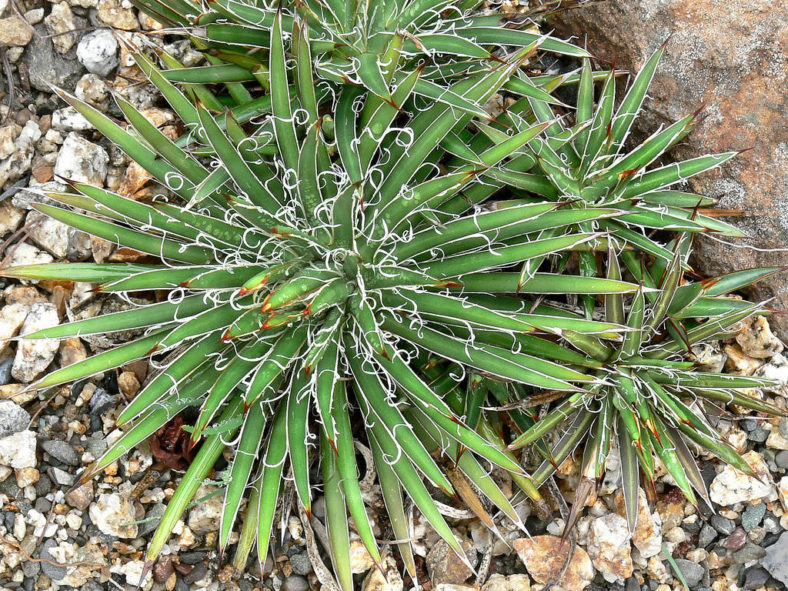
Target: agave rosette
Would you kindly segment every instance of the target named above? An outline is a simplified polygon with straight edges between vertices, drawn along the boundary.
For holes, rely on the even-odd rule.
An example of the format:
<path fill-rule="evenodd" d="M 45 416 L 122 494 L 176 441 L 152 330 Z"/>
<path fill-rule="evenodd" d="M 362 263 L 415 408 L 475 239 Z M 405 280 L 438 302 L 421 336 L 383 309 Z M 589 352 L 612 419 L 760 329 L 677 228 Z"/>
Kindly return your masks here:
<path fill-rule="evenodd" d="M 219 531 L 219 549 L 225 550 L 244 498 L 249 499 L 234 564 L 242 569 L 256 537 L 261 562 L 268 550 L 279 494 L 287 480 L 296 490 L 299 505 L 308 515 L 313 495 L 309 465 L 320 457 L 331 556 L 341 588 L 350 589 L 348 510 L 373 560 L 381 557 L 362 501 L 354 448 L 353 411 L 359 409 L 396 538 L 408 538 L 403 491 L 458 554 L 464 555 L 432 498 L 429 486 L 472 503 L 489 526 L 493 524 L 474 492 L 519 524 L 516 512 L 489 474 L 490 464 L 509 471 L 527 495 L 539 502 L 539 492 L 511 454 L 473 430 L 410 362 L 423 350 L 460 364 L 468 374 L 478 372 L 538 388 L 573 392 L 597 380 L 584 369 L 598 362 L 547 337 L 567 329 L 613 339 L 618 333 L 618 324 L 588 319 L 547 305 L 510 311 L 491 304 L 488 293 L 635 293 L 637 285 L 609 278 L 574 278 L 535 272 L 524 282 L 516 268 L 524 261 L 582 247 L 600 237 L 593 231 L 544 236 L 549 229 L 618 215 L 615 209 L 574 210 L 551 203 L 505 202 L 481 210 L 471 197 L 459 208 L 454 196 L 486 185 L 480 175 L 519 157 L 547 125 L 539 123 L 497 130 L 492 138 L 480 130 L 465 145 L 476 154 L 471 165 L 440 147 L 448 136 L 455 152 L 473 115 L 439 100 L 419 112 L 409 101 L 423 70 L 418 68 L 391 86 L 392 102 L 358 85 L 345 85 L 337 95 L 319 96 L 304 36 L 285 43 L 282 13 L 273 20 L 268 64 L 270 116 L 244 127 L 230 112 L 211 112 L 206 86 L 180 91 L 146 56 L 137 54 L 137 62 L 188 127 L 187 142 L 173 143 L 123 98 L 116 101 L 130 123 L 126 130 L 85 103 L 62 92 L 62 96 L 169 191 L 171 198 L 145 203 L 76 182 L 75 193 L 49 194 L 66 207 L 38 204 L 37 210 L 91 234 L 160 259 L 160 264 L 53 264 L 4 270 L 7 275 L 37 279 L 64 279 L 97 283 L 99 292 L 167 294 L 165 299 L 123 312 L 77 321 L 24 336 L 28 338 L 59 338 L 141 328 L 144 336 L 47 375 L 35 385 L 42 388 L 76 380 L 149 356 L 162 368 L 120 414 L 117 424 L 130 427 L 82 479 L 91 477 L 188 408 L 197 411 L 190 438 L 200 448 L 166 510 L 146 556 L 151 562 L 227 445 L 234 449 Z M 538 40 L 498 63 L 449 86 L 455 95 L 480 106 L 510 81 L 538 45 Z M 447 470 L 430 454 L 439 449 L 454 460 L 458 469 Z M 416 575 L 411 549 L 407 543 L 399 545 L 408 571 Z M 294 68 L 288 67 L 286 48 L 296 56 Z M 297 80 L 294 107 L 290 81 Z"/>
<path fill-rule="evenodd" d="M 270 83 L 268 68 L 270 39 L 274 21 L 281 15 L 283 30 L 307 46 L 314 59 L 313 77 L 324 87 L 340 87 L 347 83 L 357 84 L 384 100 L 396 103 L 390 83 L 399 84 L 414 70 L 423 69 L 413 86 L 413 96 L 430 102 L 438 101 L 481 118 L 489 117 L 478 104 L 451 90 L 450 85 L 468 75 L 478 73 L 501 61 L 507 52 L 526 47 L 539 40 L 542 50 L 573 57 L 589 57 L 585 50 L 562 40 L 540 34 L 530 19 L 520 19 L 503 28 L 500 14 L 481 14 L 483 2 L 476 0 L 393 0 L 360 3 L 341 0 L 248 2 L 236 0 L 211 0 L 202 4 L 186 0 L 138 0 L 137 6 L 175 31 L 186 30 L 197 46 L 203 50 L 209 63 L 198 67 L 175 67 L 165 73 L 169 80 L 190 83 L 224 83 L 244 102 L 254 101 L 244 86 Z M 552 103 L 556 102 L 541 86 L 556 77 L 544 77 L 536 84 L 523 73 L 514 73 L 502 87 Z"/>
<path fill-rule="evenodd" d="M 697 503 L 696 492 L 710 505 L 706 487 L 691 449 L 700 448 L 749 475 L 754 472 L 729 443 L 712 427 L 705 414 L 710 404 L 724 409 L 728 404 L 770 414 L 785 414 L 779 408 L 750 394 L 747 389 L 766 387 L 772 380 L 756 377 L 698 371 L 691 357 L 693 346 L 704 341 L 729 338 L 737 334 L 739 322 L 753 315 L 767 313 L 761 305 L 726 296 L 729 292 L 743 288 L 782 269 L 763 268 L 741 271 L 703 281 L 685 281 L 683 270 L 687 265 L 689 234 L 673 243 L 674 256 L 667 265 L 657 258 L 648 263 L 632 252 L 609 252 L 606 277 L 613 279 L 622 277 L 622 265 L 644 287 L 633 295 L 611 294 L 604 296 L 604 319 L 627 327 L 619 343 L 605 342 L 594 336 L 564 332 L 563 338 L 601 364 L 595 372 L 599 380 L 585 391 L 545 400 L 553 406 L 534 423 L 531 413 L 515 410 L 517 423 L 525 428 L 509 447 L 516 450 L 537 441 L 545 459 L 532 475 L 536 485 L 542 485 L 581 442 L 585 442 L 580 469 L 581 480 L 567 528 L 571 528 L 586 499 L 604 475 L 606 458 L 613 444 L 618 448 L 622 477 L 622 488 L 629 528 L 634 531 L 638 510 L 638 488 L 643 474 L 646 482 L 654 482 L 660 463 L 690 502 Z M 501 400 L 516 407 L 518 398 L 515 394 Z M 557 430 L 562 434 L 550 443 L 546 436 Z"/>

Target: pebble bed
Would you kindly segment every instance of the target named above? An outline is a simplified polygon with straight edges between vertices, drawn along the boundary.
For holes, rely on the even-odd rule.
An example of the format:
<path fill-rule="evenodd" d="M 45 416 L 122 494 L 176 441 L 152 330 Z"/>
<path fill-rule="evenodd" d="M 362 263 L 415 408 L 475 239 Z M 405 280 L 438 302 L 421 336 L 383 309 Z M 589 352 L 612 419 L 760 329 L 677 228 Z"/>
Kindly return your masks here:
<path fill-rule="evenodd" d="M 134 396 L 151 372 L 146 362 L 130 364 L 120 370 L 44 393 L 24 389 L 49 369 L 67 365 L 135 335 L 126 333 L 63 340 L 9 340 L 19 334 L 129 307 L 133 303 L 92 292 L 89 285 L 70 282 L 16 282 L 0 279 L 0 589 L 80 589 L 84 591 L 137 588 L 145 549 L 181 474 L 159 464 L 147 444 L 110 466 L 94 480 L 66 494 L 85 469 L 119 436 L 113 421 L 124 402 Z M 637 531 L 630 539 L 623 514 L 616 452 L 609 457 L 607 474 L 567 543 L 561 543 L 563 520 L 557 506 L 552 522 L 538 519 L 525 502 L 518 507 L 530 536 L 501 520 L 497 537 L 464 510 L 449 511 L 449 519 L 475 569 L 463 564 L 419 517 L 413 514 L 413 535 L 422 589 L 503 591 L 556 590 L 666 591 L 683 589 L 682 577 L 691 591 L 779 590 L 788 582 L 788 420 L 710 410 L 712 422 L 743 455 L 759 477 L 748 477 L 705 455 L 699 459 L 713 505 L 689 505 L 664 473 L 650 491 L 642 491 Z M 50 85 L 63 87 L 113 117 L 122 118 L 110 95 L 121 94 L 168 136 L 176 137 L 175 118 L 135 66 L 118 36 L 141 47 L 160 46 L 186 65 L 200 64 L 201 56 L 186 43 L 155 34 L 157 24 L 123 0 L 68 0 L 53 3 L 0 0 L 0 50 L 13 73 L 14 85 L 0 85 L 0 266 L 62 261 L 135 262 L 140 254 L 82 234 L 29 208 L 34 191 L 66 190 L 63 178 L 93 183 L 138 199 L 149 195 L 148 176 L 52 93 Z M 220 473 L 196 494 L 203 501 L 188 510 L 142 589 L 304 591 L 320 587 L 300 519 L 291 516 L 262 575 L 253 560 L 244 576 L 217 561 L 215 529 L 221 510 Z M 709 370 L 777 378 L 779 386 L 752 394 L 788 409 L 788 363 L 765 318 L 747 320 L 734 340 L 704 346 L 695 351 L 697 362 Z M 398 591 L 414 588 L 414 582 L 401 576 L 400 558 L 386 546 L 382 572 L 377 570 L 358 539 L 352 541 L 353 570 L 361 591 Z M 364 491 L 380 539 L 390 539 L 379 490 L 371 483 Z M 577 464 L 570 458 L 560 468 L 555 484 L 570 503 L 579 478 Z M 314 502 L 314 519 L 323 519 L 322 498 Z M 500 473 L 501 488 L 512 491 L 511 483 Z"/>

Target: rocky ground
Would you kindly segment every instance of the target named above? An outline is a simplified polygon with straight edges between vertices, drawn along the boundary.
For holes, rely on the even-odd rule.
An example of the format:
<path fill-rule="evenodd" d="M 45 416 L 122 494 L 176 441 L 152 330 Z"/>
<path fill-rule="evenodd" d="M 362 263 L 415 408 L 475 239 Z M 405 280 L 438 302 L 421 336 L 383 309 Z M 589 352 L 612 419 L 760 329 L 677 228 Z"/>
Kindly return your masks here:
<path fill-rule="evenodd" d="M 29 392 L 24 387 L 52 368 L 72 363 L 131 335 L 51 341 L 7 341 L 13 335 L 126 307 L 130 303 L 91 292 L 88 285 L 69 282 L 31 284 L 0 280 L 0 589 L 131 589 L 138 583 L 144 550 L 181 474 L 165 466 L 147 444 L 108 468 L 96 480 L 66 494 L 84 469 L 118 436 L 113 417 L 145 380 L 150 368 L 144 362 L 53 391 Z M 569 543 L 560 544 L 563 520 L 557 507 L 554 522 L 539 521 L 526 503 L 520 509 L 531 537 L 501 521 L 499 540 L 463 511 L 450 511 L 450 520 L 476 568 L 471 572 L 415 514 L 414 534 L 422 587 L 443 590 L 527 591 L 531 588 L 666 591 L 683 588 L 674 568 L 678 568 L 691 590 L 784 589 L 788 577 L 788 420 L 722 413 L 712 418 L 758 473 L 758 478 L 746 477 L 704 456 L 701 470 L 711 490 L 712 507 L 689 505 L 664 475 L 653 489 L 643 493 L 637 533 L 629 540 L 618 494 L 616 454 L 609 459 L 608 475 Z M 99 184 L 126 195 L 144 195 L 146 176 L 52 93 L 50 85 L 61 86 L 113 116 L 121 116 L 109 93 L 122 94 L 167 134 L 175 134 L 173 113 L 163 107 L 116 38 L 164 47 L 189 66 L 201 58 L 185 44 L 155 34 L 156 24 L 121 0 L 67 0 L 59 2 L 0 0 L 0 52 L 6 77 L 0 83 L 0 266 L 54 261 L 134 261 L 139 254 L 77 232 L 30 209 L 32 190 L 65 190 L 64 178 Z M 255 564 L 244 577 L 217 563 L 215 529 L 221 505 L 220 473 L 197 493 L 200 500 L 181 521 L 144 589 L 270 589 L 296 591 L 319 588 L 300 520 L 291 517 L 262 578 Z M 765 320 L 748 322 L 734 341 L 711 344 L 696 354 L 709 369 L 772 376 L 782 381 L 776 389 L 756 394 L 788 409 L 788 362 Z M 363 591 L 397 591 L 414 585 L 399 576 L 399 558 L 387 551 L 385 580 L 357 540 L 353 542 L 353 566 Z M 568 460 L 556 481 L 570 502 L 578 478 L 576 465 Z M 373 484 L 365 492 L 373 512 L 381 512 L 380 495 Z M 319 497 L 313 506 L 316 519 L 323 518 Z M 386 524 L 381 518 L 379 535 L 386 540 Z"/>

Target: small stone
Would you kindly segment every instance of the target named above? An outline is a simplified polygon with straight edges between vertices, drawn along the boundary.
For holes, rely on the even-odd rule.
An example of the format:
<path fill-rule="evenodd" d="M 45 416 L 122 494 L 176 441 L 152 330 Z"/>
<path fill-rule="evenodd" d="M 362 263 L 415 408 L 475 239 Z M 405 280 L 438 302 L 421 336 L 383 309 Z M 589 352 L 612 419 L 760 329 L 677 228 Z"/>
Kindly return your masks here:
<path fill-rule="evenodd" d="M 721 543 L 722 546 L 728 550 L 735 551 L 741 548 L 745 543 L 747 538 L 746 533 L 743 528 L 737 527 L 731 535 L 724 539 Z"/>
<path fill-rule="evenodd" d="M 717 537 L 717 533 L 714 528 L 707 524 L 704 524 L 699 533 L 698 546 L 705 548 L 711 544 Z"/>
<path fill-rule="evenodd" d="M 788 396 L 788 360 L 782 354 L 776 354 L 754 374 L 759 377 L 764 377 L 776 380 L 776 384 L 771 386 L 766 386 L 763 390 L 784 396 Z"/>
<path fill-rule="evenodd" d="M 611 513 L 595 519 L 591 522 L 586 549 L 597 571 L 601 572 L 607 582 L 615 582 L 622 583 L 633 574 L 633 567 L 627 522 L 625 518 L 615 513 Z"/>
<path fill-rule="evenodd" d="M 52 39 L 48 37 L 48 32 L 43 24 L 34 27 L 38 34 L 33 37 L 31 42 L 27 47 L 22 59 L 29 69 L 29 77 L 31 86 L 47 94 L 51 93 L 50 84 L 61 88 L 71 89 L 84 71 L 82 66 L 71 54 L 62 55 L 54 50 Z"/>
<path fill-rule="evenodd" d="M 735 337 L 737 342 L 741 347 L 744 353 L 752 357 L 760 359 L 770 358 L 776 354 L 781 353 L 783 349 L 783 344 L 772 333 L 768 322 L 765 316 L 760 315 L 749 318 L 743 321 L 744 327 L 742 331 Z"/>
<path fill-rule="evenodd" d="M 29 235 L 38 246 L 52 254 L 56 258 L 65 258 L 68 249 L 69 237 L 71 231 L 69 226 L 42 213 L 35 211 L 31 211 L 28 215 L 26 221 L 30 228 L 28 231 Z"/>
<path fill-rule="evenodd" d="M 0 465 L 9 466 L 15 469 L 27 468 L 36 466 L 36 438 L 34 433 L 28 429 L 2 438 L 0 438 Z"/>
<path fill-rule="evenodd" d="M 403 591 L 404 583 L 394 558 L 390 552 L 385 551 L 381 558 L 381 564 L 383 572 L 376 568 L 371 570 L 364 580 L 360 591 Z M 527 588 L 522 591 L 529 591 Z"/>
<path fill-rule="evenodd" d="M 54 133 L 58 132 L 87 131 L 95 129 L 92 123 L 88 120 L 72 106 L 68 106 L 55 110 L 52 114 L 52 128 L 45 138 L 46 139 L 51 133 L 54 138 Z"/>
<path fill-rule="evenodd" d="M 198 504 L 190 511 L 187 523 L 190 529 L 196 533 L 203 533 L 214 531 L 222 513 L 223 503 L 223 496 L 220 494 L 214 494 Z M 216 487 L 203 485 L 198 490 L 194 498 L 198 500 L 209 495 L 217 490 Z"/>
<path fill-rule="evenodd" d="M 173 561 L 171 556 L 166 556 L 159 559 L 154 566 L 153 571 L 153 578 L 156 583 L 165 583 L 174 572 Z"/>
<path fill-rule="evenodd" d="M 715 477 L 710 487 L 710 496 L 713 501 L 724 506 L 729 506 L 741 502 L 747 502 L 770 497 L 775 491 L 768 468 L 761 455 L 754 451 L 746 452 L 742 457 L 750 466 L 759 478 L 746 475 L 729 465 L 725 466 L 721 472 Z"/>
<path fill-rule="evenodd" d="M 96 388 L 89 400 L 90 414 L 94 416 L 100 416 L 107 411 L 114 407 L 117 402 L 118 398 L 116 395 L 111 395 L 103 388 Z"/>
<path fill-rule="evenodd" d="M 518 538 L 513 543 L 514 547 L 529 573 L 537 583 L 544 583 L 550 581 L 563 566 L 570 550 L 570 545 L 562 542 L 560 537 L 544 535 L 528 538 Z M 584 549 L 577 547 L 572 555 L 565 573 L 557 583 L 561 588 L 581 591 L 590 584 L 594 577 L 594 571 L 592 561 Z"/>
<path fill-rule="evenodd" d="M 482 587 L 481 591 L 530 591 L 530 580 L 528 576 L 524 574 L 514 574 L 506 576 L 497 573 L 490 576 L 488 580 Z"/>
<path fill-rule="evenodd" d="M 713 515 L 710 520 L 711 525 L 721 534 L 726 535 L 730 535 L 734 531 L 736 526 L 735 522 L 720 515 Z"/>
<path fill-rule="evenodd" d="M 716 344 L 706 343 L 702 343 L 693 346 L 693 353 L 691 357 L 695 362 L 701 371 L 717 373 L 722 372 L 726 359 L 726 355 L 720 351 Z"/>
<path fill-rule="evenodd" d="M 94 497 L 92 482 L 87 482 L 78 488 L 68 492 L 65 496 L 66 503 L 70 506 L 81 511 L 87 510 Z"/>
<path fill-rule="evenodd" d="M 61 54 L 67 53 L 75 43 L 76 39 L 75 35 L 72 31 L 78 28 L 75 22 L 73 13 L 68 3 L 64 1 L 53 5 L 50 13 L 44 20 L 45 25 L 51 36 L 52 42 L 56 51 Z"/>
<path fill-rule="evenodd" d="M 99 20 L 117 29 L 129 31 L 135 30 L 139 27 L 139 23 L 130 4 L 124 1 L 118 0 L 99 0 L 97 15 Z"/>
<path fill-rule="evenodd" d="M 73 337 L 61 341 L 59 353 L 60 365 L 64 367 L 83 361 L 87 358 L 87 352 L 85 347 L 78 337 Z"/>
<path fill-rule="evenodd" d="M 785 585 L 788 585 L 788 532 L 783 532 L 776 542 L 767 548 L 765 557 L 762 559 L 761 564 L 773 577 Z"/>
<path fill-rule="evenodd" d="M 8 339 L 15 337 L 24 322 L 30 308 L 26 305 L 17 303 L 4 306 L 0 311 L 0 353 L 4 350 L 8 344 Z"/>
<path fill-rule="evenodd" d="M 90 505 L 89 512 L 91 521 L 105 534 L 123 538 L 133 538 L 137 536 L 138 528 L 136 524 L 130 523 L 135 521 L 136 515 L 133 503 L 126 497 L 114 493 L 112 494 L 101 494 L 96 501 Z"/>
<path fill-rule="evenodd" d="M 16 403 L 10 400 L 0 400 L 0 438 L 15 434 L 28 428 L 30 417 L 29 413 Z"/>
<path fill-rule="evenodd" d="M 112 32 L 106 29 L 99 29 L 84 36 L 80 42 L 77 49 L 77 57 L 89 72 L 105 77 L 118 66 L 118 44 Z"/>
<path fill-rule="evenodd" d="M 454 584 L 461 584 L 473 574 L 472 568 L 461 559 L 450 547 L 445 540 L 441 540 L 430 549 L 426 557 L 427 571 L 434 586 L 441 583 Z M 472 546 L 472 542 L 466 538 L 459 536 L 458 540 L 466 554 L 470 554 L 475 558 L 476 553 Z"/>
<path fill-rule="evenodd" d="M 96 74 L 88 73 L 81 77 L 75 88 L 75 93 L 76 97 L 105 112 L 108 105 L 108 100 L 110 95 L 108 86 L 104 80 Z"/>
<path fill-rule="evenodd" d="M 39 481 L 40 477 L 40 473 L 38 469 L 31 467 L 24 468 L 16 469 L 16 477 L 17 485 L 21 488 L 32 485 Z M 0 413 L 2 413 L 1 409 Z"/>
<path fill-rule="evenodd" d="M 765 585 L 769 577 L 769 573 L 763 568 L 758 566 L 748 569 L 748 570 L 745 576 L 744 590 L 756 590 Z"/>
<path fill-rule="evenodd" d="M 58 581 L 64 578 L 68 572 L 68 568 L 65 566 L 57 566 L 53 563 L 59 562 L 56 557 L 51 551 L 59 546 L 54 539 L 47 539 L 44 543 L 41 552 L 42 561 L 41 562 L 41 569 L 44 574 L 54 581 Z"/>
<path fill-rule="evenodd" d="M 686 559 L 679 558 L 674 561 L 687 582 L 687 586 L 691 589 L 696 589 L 704 577 L 705 571 L 702 566 Z"/>
<path fill-rule="evenodd" d="M 16 230 L 20 225 L 24 217 L 24 210 L 13 205 L 12 200 L 8 199 L 7 200 L 0 202 L 0 238 Z M 13 153 L 14 147 L 12 144 L 11 149 L 11 153 Z"/>
<path fill-rule="evenodd" d="M 34 161 L 34 165 L 31 172 L 36 182 L 40 183 L 44 183 L 53 179 L 54 175 L 54 170 L 51 166 L 47 165 L 40 165 L 36 166 Z"/>
<path fill-rule="evenodd" d="M 52 256 L 30 244 L 25 242 L 20 244 L 15 245 L 13 252 L 10 254 L 9 267 L 22 265 L 41 264 L 51 263 L 54 260 Z M 20 302 L 12 302 L 10 297 L 6 297 L 6 303 L 10 304 L 15 303 L 22 303 Z M 46 301 L 44 298 L 40 297 L 36 301 Z M 35 288 L 30 288 L 35 292 Z"/>
<path fill-rule="evenodd" d="M 26 46 L 31 40 L 33 36 L 33 29 L 22 19 L 17 16 L 0 19 L 0 46 Z"/>
<path fill-rule="evenodd" d="M 102 185 L 106 176 L 109 157 L 103 148 L 86 140 L 74 132 L 70 132 L 66 138 L 57 158 L 54 169 L 56 175 L 68 180 L 72 180 L 98 186 Z"/>
<path fill-rule="evenodd" d="M 8 382 L 11 381 L 11 368 L 14 364 L 14 357 L 7 357 L 5 358 L 0 358 L 0 390 L 9 384 Z M 14 393 L 5 395 L 0 392 L 0 400 L 4 400 L 11 397 Z M 10 384 L 12 386 L 18 386 L 21 384 Z M 23 325 L 20 321 L 19 326 Z M 2 310 L 0 310 L 0 314 L 2 314 Z"/>
<path fill-rule="evenodd" d="M 61 440 L 54 439 L 55 440 L 44 441 L 41 445 L 41 447 L 44 451 L 57 460 L 71 466 L 79 466 L 80 462 L 79 457 L 73 447 L 66 442 Z"/>
<path fill-rule="evenodd" d="M 766 556 L 767 551 L 759 546 L 749 541 L 747 541 L 744 546 L 733 554 L 733 564 L 747 564 L 758 560 Z"/>
<path fill-rule="evenodd" d="M 373 567 L 375 563 L 372 557 L 362 542 L 358 537 L 352 537 L 350 544 L 350 562 L 351 572 L 354 574 L 364 573 Z"/>
<path fill-rule="evenodd" d="M 304 553 L 297 553 L 290 556 L 290 563 L 294 572 L 298 575 L 307 575 L 312 572 L 312 565 L 307 553 L 303 552 Z"/>
<path fill-rule="evenodd" d="M 291 575 L 284 580 L 281 587 L 281 591 L 308 591 L 310 588 L 308 580 L 304 577 L 299 575 Z"/>
<path fill-rule="evenodd" d="M 788 475 L 781 478 L 778 484 L 778 497 L 784 509 L 788 512 Z"/>
<path fill-rule="evenodd" d="M 60 486 L 69 487 L 74 484 L 75 477 L 71 474 L 59 468 L 55 467 L 51 467 L 47 470 L 52 480 L 56 484 Z"/>
<path fill-rule="evenodd" d="M 134 397 L 139 390 L 141 385 L 134 372 L 132 371 L 123 371 L 118 377 L 118 386 L 121 393 L 129 399 Z"/>
<path fill-rule="evenodd" d="M 746 508 L 741 518 L 741 523 L 744 530 L 748 532 L 750 531 L 760 524 L 766 512 L 766 503 L 761 503 L 757 505 L 751 505 Z"/>
<path fill-rule="evenodd" d="M 779 428 L 773 428 L 769 433 L 768 437 L 766 440 L 766 446 L 772 449 L 784 450 L 782 451 L 788 450 L 788 440 Z"/>
<path fill-rule="evenodd" d="M 638 512 L 635 530 L 632 537 L 632 543 L 638 550 L 642 558 L 648 558 L 657 554 L 661 551 L 662 541 L 662 521 L 659 513 L 650 511 L 646 495 L 642 488 L 638 488 Z M 623 495 L 620 490 L 616 492 L 615 501 L 617 513 L 623 517 L 627 514 Z"/>
<path fill-rule="evenodd" d="M 725 368 L 729 373 L 750 376 L 764 364 L 762 360 L 754 358 L 744 353 L 738 344 L 733 344 L 724 346 L 724 351 L 727 357 L 725 364 Z"/>

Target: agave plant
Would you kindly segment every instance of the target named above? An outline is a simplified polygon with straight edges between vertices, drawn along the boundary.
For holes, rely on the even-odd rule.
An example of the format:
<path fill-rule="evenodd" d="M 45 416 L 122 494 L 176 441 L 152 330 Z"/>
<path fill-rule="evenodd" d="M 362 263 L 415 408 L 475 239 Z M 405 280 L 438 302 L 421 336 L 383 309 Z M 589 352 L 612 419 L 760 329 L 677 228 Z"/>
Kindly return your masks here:
<path fill-rule="evenodd" d="M 478 104 L 451 90 L 450 85 L 466 76 L 482 72 L 503 59 L 503 49 L 520 49 L 540 40 L 541 50 L 573 57 L 589 57 L 585 50 L 559 39 L 541 36 L 530 20 L 512 21 L 502 28 L 500 14 L 480 14 L 481 0 L 393 0 L 380 2 L 304 1 L 245 2 L 237 0 L 213 0 L 203 3 L 190 0 L 138 0 L 135 5 L 174 31 L 185 29 L 197 46 L 205 51 L 209 64 L 201 67 L 169 69 L 166 73 L 168 80 L 189 83 L 224 83 L 242 103 L 253 99 L 243 85 L 249 82 L 267 87 L 271 83 L 268 52 L 274 24 L 281 15 L 283 29 L 294 34 L 293 53 L 313 61 L 313 74 L 324 88 L 341 87 L 348 83 L 357 84 L 382 100 L 398 106 L 390 85 L 399 85 L 412 71 L 423 70 L 412 89 L 413 95 L 429 101 L 439 101 L 483 119 L 490 117 Z M 502 87 L 551 103 L 556 101 L 523 73 L 515 73 Z"/>
<path fill-rule="evenodd" d="M 762 378 L 697 371 L 694 362 L 679 354 L 691 351 L 698 342 L 731 337 L 737 333 L 736 324 L 751 315 L 765 312 L 760 305 L 724 296 L 730 292 L 742 288 L 781 270 L 777 268 L 763 268 L 737 272 L 703 281 L 683 281 L 689 242 L 687 233 L 675 243 L 675 254 L 666 266 L 659 258 L 648 264 L 630 251 L 616 252 L 611 248 L 607 262 L 607 278 L 621 278 L 623 265 L 643 287 L 628 299 L 620 293 L 604 296 L 604 320 L 628 327 L 619 343 L 605 342 L 594 336 L 563 332 L 563 337 L 600 364 L 596 371 L 598 380 L 585 391 L 568 395 L 516 438 L 510 446 L 511 450 L 539 441 L 563 424 L 562 435 L 551 448 L 543 444 L 545 459 L 531 477 L 540 486 L 577 447 L 580 441 L 585 442 L 581 466 L 581 480 L 566 528 L 568 533 L 588 496 L 604 475 L 606 458 L 613 444 L 618 446 L 622 476 L 622 489 L 630 531 L 634 531 L 638 510 L 638 491 L 641 473 L 653 484 L 659 461 L 689 501 L 697 504 L 696 490 L 710 506 L 711 502 L 690 446 L 701 448 L 745 473 L 752 474 L 752 469 L 709 423 L 704 412 L 709 405 L 724 407 L 729 404 L 770 414 L 784 414 L 779 408 L 745 393 L 742 389 L 763 387 L 769 381 Z M 504 402 L 516 402 L 514 396 Z"/>
<path fill-rule="evenodd" d="M 736 151 L 702 156 L 683 161 L 659 165 L 659 159 L 691 132 L 698 113 L 694 113 L 667 127 L 659 130 L 630 150 L 627 141 L 641 109 L 649 87 L 665 49 L 664 44 L 645 62 L 616 109 L 616 69 L 609 71 L 595 100 L 595 81 L 599 73 L 593 73 L 589 59 L 584 59 L 579 82 L 574 116 L 556 120 L 553 109 L 547 102 L 531 95 L 522 99 L 524 114 L 511 107 L 499 120 L 515 125 L 523 118 L 549 124 L 542 138 L 529 143 L 530 155 L 490 173 L 491 179 L 528 191 L 532 199 L 562 202 L 573 208 L 583 209 L 591 207 L 615 208 L 627 213 L 611 219 L 601 219 L 595 224 L 579 224 L 577 228 L 567 227 L 571 231 L 586 231 L 590 228 L 614 233 L 619 242 L 668 263 L 672 255 L 660 239 L 659 231 L 719 234 L 732 237 L 742 237 L 740 230 L 716 217 L 708 207 L 713 204 L 713 199 L 683 191 L 681 185 L 689 178 L 719 166 L 736 155 Z M 597 276 L 598 268 L 594 252 L 581 253 L 578 261 L 580 273 L 585 276 Z M 593 297 L 586 297 L 583 302 L 589 315 L 594 306 Z M 546 82 L 543 88 L 549 90 L 560 81 L 556 77 Z M 533 263 L 523 266 L 523 277 L 533 270 Z M 550 234 L 555 235 L 562 230 L 554 229 Z"/>
<path fill-rule="evenodd" d="M 336 93 L 320 94 L 303 35 L 284 39 L 285 14 L 278 12 L 271 23 L 268 67 L 270 115 L 244 127 L 231 112 L 211 112 L 205 86 L 180 90 L 141 52 L 136 61 L 189 130 L 180 145 L 169 140 L 126 100 L 116 99 L 130 126 L 126 130 L 85 103 L 62 92 L 62 96 L 169 191 L 170 196 L 145 203 L 76 182 L 72 192 L 48 194 L 65 207 L 39 203 L 37 210 L 88 233 L 155 257 L 149 264 L 55 264 L 3 270 L 7 276 L 92 282 L 104 294 L 149 294 L 147 305 L 24 335 L 28 338 L 58 338 L 133 329 L 143 331 L 139 338 L 48 374 L 34 386 L 44 388 L 86 377 L 145 357 L 161 368 L 118 417 L 118 425 L 130 427 L 82 478 L 84 482 L 189 408 L 195 410 L 190 442 L 200 447 L 170 502 L 148 550 L 148 569 L 226 446 L 233 447 L 218 538 L 220 551 L 225 549 L 245 498 L 248 502 L 234 564 L 243 569 L 256 538 L 259 560 L 265 560 L 281 490 L 293 485 L 300 509 L 309 516 L 313 495 L 310 466 L 318 457 L 322 468 L 331 559 L 342 589 L 351 589 L 348 512 L 373 560 L 381 558 L 362 499 L 353 440 L 361 435 L 369 443 L 396 538 L 408 539 L 403 491 L 458 554 L 464 555 L 431 496 L 434 489 L 469 501 L 492 526 L 475 491 L 521 526 L 515 510 L 489 474 L 490 464 L 509 471 L 523 490 L 539 503 L 539 492 L 511 454 L 470 427 L 410 361 L 425 350 L 457 363 L 464 370 L 539 388 L 574 392 L 598 379 L 583 370 L 596 361 L 549 338 L 565 329 L 612 338 L 620 327 L 543 305 L 511 313 L 491 305 L 484 293 L 634 293 L 638 286 L 618 279 L 569 277 L 536 272 L 523 283 L 517 268 L 522 262 L 590 244 L 600 237 L 592 231 L 543 236 L 546 231 L 617 215 L 616 209 L 572 209 L 550 203 L 506 202 L 480 209 L 471 197 L 459 208 L 455 196 L 489 186 L 483 175 L 522 156 L 527 145 L 548 126 L 540 123 L 478 129 L 463 140 L 474 115 L 440 100 L 420 111 L 412 96 L 426 69 L 416 69 L 391 84 L 391 102 L 360 85 L 346 84 Z M 537 39 L 505 59 L 449 85 L 451 95 L 480 106 L 512 79 L 542 40 Z M 407 570 L 415 577 L 415 563 L 408 543 L 399 544 Z M 493 339 L 496 331 L 518 336 L 515 348 Z M 457 464 L 451 471 L 431 453 L 440 450 Z M 475 153 L 471 165 L 453 153 Z M 357 411 L 364 420 L 359 432 L 353 428 Z M 287 50 L 300 57 L 288 67 Z"/>

